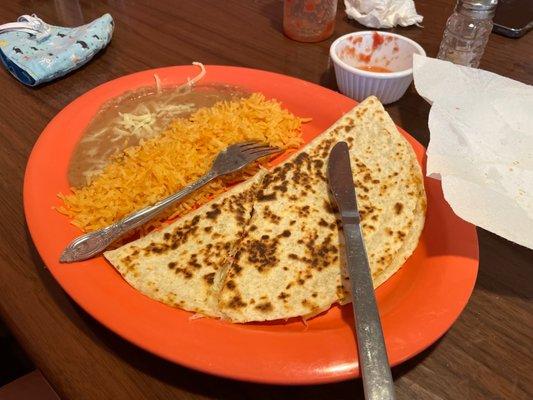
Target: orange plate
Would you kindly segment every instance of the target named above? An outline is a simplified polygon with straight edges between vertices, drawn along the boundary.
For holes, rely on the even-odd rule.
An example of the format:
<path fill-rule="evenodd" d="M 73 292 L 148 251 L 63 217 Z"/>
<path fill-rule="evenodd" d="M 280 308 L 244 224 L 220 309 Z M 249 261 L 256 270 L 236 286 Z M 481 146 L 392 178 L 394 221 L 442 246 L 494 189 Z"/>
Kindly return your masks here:
<path fill-rule="evenodd" d="M 24 208 L 30 232 L 39 253 L 52 274 L 68 294 L 89 313 L 108 328 L 142 348 L 169 360 L 201 371 L 242 380 L 281 384 L 312 384 L 345 380 L 359 375 L 351 306 L 336 307 L 308 321 L 308 328 L 300 320 L 278 321 L 270 323 L 232 324 L 208 318 L 189 320 L 192 314 L 154 301 L 129 286 L 102 257 L 74 264 L 60 264 L 58 260 L 62 249 L 81 232 L 52 208 L 60 204 L 56 193 L 68 191 L 67 169 L 70 156 L 84 129 L 102 103 L 128 90 L 154 84 L 154 73 L 158 74 L 165 85 L 180 84 L 197 73 L 197 67 L 179 66 L 140 72 L 108 82 L 86 93 L 67 106 L 50 122 L 36 143 L 27 165 L 24 186 Z M 478 265 L 478 249 L 475 227 L 457 218 L 445 201 L 438 181 L 425 179 L 428 204 L 426 225 L 418 247 L 404 267 L 376 291 L 390 362 L 396 365 L 417 354 L 434 342 L 449 329 L 467 303 L 474 286 Z M 353 100 L 317 85 L 290 77 L 258 70 L 220 66 L 207 66 L 208 72 L 203 82 L 220 82 L 239 85 L 280 100 L 293 114 L 314 119 L 304 127 L 305 139 L 309 141 L 357 104 Z M 424 147 L 401 129 L 423 163 Z"/>

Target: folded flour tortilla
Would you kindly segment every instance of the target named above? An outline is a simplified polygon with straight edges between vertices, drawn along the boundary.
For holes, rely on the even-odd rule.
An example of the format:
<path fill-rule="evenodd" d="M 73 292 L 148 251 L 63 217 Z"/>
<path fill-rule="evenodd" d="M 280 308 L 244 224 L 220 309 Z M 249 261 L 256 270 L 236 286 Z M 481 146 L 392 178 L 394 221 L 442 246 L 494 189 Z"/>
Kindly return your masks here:
<path fill-rule="evenodd" d="M 165 228 L 115 250 L 106 252 L 105 256 L 132 286 L 149 296 L 170 305 L 235 322 L 261 321 L 315 315 L 329 308 L 332 304 L 350 302 L 349 283 L 346 273 L 341 228 L 331 200 L 327 183 L 327 158 L 333 145 L 340 140 L 348 143 L 364 237 L 374 283 L 376 288 L 398 270 L 416 247 L 424 224 L 426 203 L 422 174 L 414 152 L 375 97 L 370 97 L 346 114 L 330 128 L 270 172 L 260 174 Z"/>
<path fill-rule="evenodd" d="M 120 273 L 129 284 L 149 297 L 169 305 L 210 316 L 219 316 L 218 303 L 218 288 L 226 268 L 229 263 L 236 244 L 241 237 L 251 214 L 255 192 L 265 172 L 260 172 L 251 179 L 237 186 L 208 203 L 159 231 L 152 232 L 144 237 L 127 244 L 115 250 L 105 252 L 104 256 Z"/>

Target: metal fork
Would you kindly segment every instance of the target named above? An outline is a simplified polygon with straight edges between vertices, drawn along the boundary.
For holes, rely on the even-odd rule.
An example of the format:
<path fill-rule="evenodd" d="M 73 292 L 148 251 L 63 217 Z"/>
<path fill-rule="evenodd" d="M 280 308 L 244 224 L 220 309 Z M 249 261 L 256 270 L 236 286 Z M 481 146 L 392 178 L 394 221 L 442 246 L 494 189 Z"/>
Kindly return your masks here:
<path fill-rule="evenodd" d="M 81 236 L 72 241 L 65 249 L 60 258 L 60 262 L 66 263 L 86 260 L 102 252 L 111 244 L 127 233 L 149 221 L 157 215 L 186 196 L 218 177 L 232 173 L 242 169 L 258 159 L 282 151 L 278 148 L 252 141 L 231 145 L 217 155 L 210 170 L 196 181 L 173 194 L 152 205 L 139 210 L 104 228 Z"/>

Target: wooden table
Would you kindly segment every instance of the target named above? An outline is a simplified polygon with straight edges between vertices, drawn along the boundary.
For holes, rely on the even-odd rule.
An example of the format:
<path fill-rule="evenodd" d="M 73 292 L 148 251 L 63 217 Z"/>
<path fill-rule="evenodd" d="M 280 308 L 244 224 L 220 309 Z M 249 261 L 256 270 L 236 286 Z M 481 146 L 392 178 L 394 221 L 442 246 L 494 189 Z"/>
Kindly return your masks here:
<path fill-rule="evenodd" d="M 81 25 L 109 11 L 117 22 L 114 38 L 106 50 L 86 66 L 65 78 L 36 89 L 24 87 L 1 69 L 0 152 L 0 314 L 26 351 L 59 394 L 65 399 L 247 399 L 280 398 L 303 399 L 354 399 L 363 397 L 360 380 L 321 386 L 297 387 L 275 387 L 236 382 L 206 375 L 163 361 L 124 341 L 100 325 L 70 300 L 46 270 L 29 237 L 22 208 L 22 183 L 25 166 L 31 148 L 48 121 L 69 102 L 93 87 L 114 78 L 137 71 L 162 66 L 188 64 L 195 60 L 208 64 L 237 65 L 280 72 L 336 89 L 335 79 L 328 56 L 329 45 L 336 36 L 363 28 L 346 19 L 340 3 L 334 37 L 320 44 L 302 44 L 287 39 L 281 32 L 282 4 L 281 0 L 267 1 L 134 1 L 111 0 L 107 2 L 58 0 L 45 2 L 30 2 L 19 0 L 0 4 L 0 22 L 14 21 L 19 15 L 33 13 L 55 25 Z M 533 310 L 531 298 L 533 294 L 533 252 L 479 229 L 480 267 L 476 289 L 467 307 L 451 330 L 438 342 L 418 356 L 393 370 L 399 399 L 533 399 Z M 492 35 L 481 65 L 485 69 L 531 84 L 533 80 L 533 32 L 518 41 Z M 419 42 L 431 57 L 436 55 L 445 22 L 454 7 L 450 0 L 417 1 L 417 9 L 424 17 L 423 28 L 413 27 L 394 30 Z M 412 88 L 399 102 L 387 107 L 395 121 L 426 145 L 428 141 L 428 105 Z"/>

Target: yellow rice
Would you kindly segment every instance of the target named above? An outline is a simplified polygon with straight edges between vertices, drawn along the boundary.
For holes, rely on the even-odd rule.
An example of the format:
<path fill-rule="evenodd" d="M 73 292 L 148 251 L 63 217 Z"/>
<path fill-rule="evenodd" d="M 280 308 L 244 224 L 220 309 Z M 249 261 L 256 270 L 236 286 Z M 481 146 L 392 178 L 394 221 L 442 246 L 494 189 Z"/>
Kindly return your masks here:
<path fill-rule="evenodd" d="M 113 158 L 103 171 L 86 186 L 78 189 L 73 188 L 71 194 L 58 194 L 64 204 L 57 210 L 69 217 L 74 225 L 87 232 L 102 228 L 141 208 L 154 203 L 178 190 L 207 172 L 215 156 L 228 145 L 244 141 L 255 140 L 285 149 L 294 149 L 301 145 L 301 128 L 302 120 L 281 107 L 280 103 L 274 100 L 266 100 L 262 94 L 254 93 L 249 98 L 216 104 L 212 107 L 200 109 L 188 118 L 181 118 L 172 123 L 168 129 L 157 136 L 125 150 Z M 146 228 L 152 228 L 175 216 L 182 215 L 204 203 L 227 189 L 228 181 L 218 179 L 174 206 Z M 242 172 L 232 180 L 246 179 L 247 172 Z"/>

